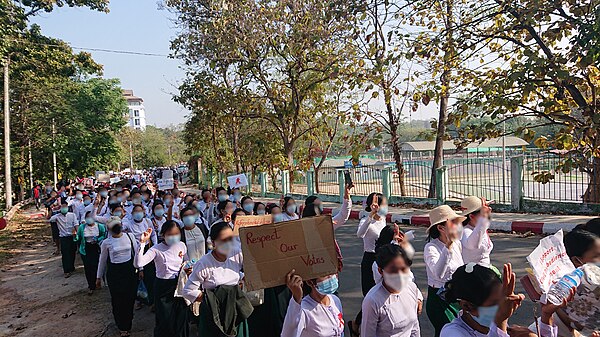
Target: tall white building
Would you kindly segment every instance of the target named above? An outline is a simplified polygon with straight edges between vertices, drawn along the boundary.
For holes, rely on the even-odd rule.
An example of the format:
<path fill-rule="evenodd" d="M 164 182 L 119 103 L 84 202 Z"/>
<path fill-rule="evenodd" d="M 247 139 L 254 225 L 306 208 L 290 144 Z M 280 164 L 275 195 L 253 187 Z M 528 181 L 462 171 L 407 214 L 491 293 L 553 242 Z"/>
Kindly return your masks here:
<path fill-rule="evenodd" d="M 123 89 L 123 94 L 126 100 L 127 100 L 129 117 L 129 126 L 134 129 L 145 130 L 146 126 L 146 122 L 145 109 L 143 103 L 143 99 L 134 95 L 133 90 Z"/>

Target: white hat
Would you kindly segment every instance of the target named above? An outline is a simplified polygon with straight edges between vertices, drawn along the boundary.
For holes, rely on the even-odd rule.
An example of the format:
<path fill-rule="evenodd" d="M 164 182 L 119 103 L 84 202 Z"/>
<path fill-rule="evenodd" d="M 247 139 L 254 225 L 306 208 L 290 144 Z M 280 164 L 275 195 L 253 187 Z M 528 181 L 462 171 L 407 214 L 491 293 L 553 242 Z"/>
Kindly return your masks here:
<path fill-rule="evenodd" d="M 478 211 L 483 208 L 483 203 L 481 198 L 474 196 L 469 196 L 465 198 L 461 201 L 461 202 L 462 215 L 468 215 L 474 212 Z"/>
<path fill-rule="evenodd" d="M 435 208 L 429 212 L 430 225 L 426 232 L 429 233 L 429 230 L 434 226 L 447 221 L 447 220 L 451 220 L 460 219 L 461 222 L 465 220 L 467 217 L 461 216 L 456 213 L 447 205 L 442 205 Z"/>
<path fill-rule="evenodd" d="M 122 222 L 121 218 L 116 216 L 111 216 L 107 222 L 106 224 L 108 229 L 111 229 L 114 225 L 119 224 L 123 223 Z"/>

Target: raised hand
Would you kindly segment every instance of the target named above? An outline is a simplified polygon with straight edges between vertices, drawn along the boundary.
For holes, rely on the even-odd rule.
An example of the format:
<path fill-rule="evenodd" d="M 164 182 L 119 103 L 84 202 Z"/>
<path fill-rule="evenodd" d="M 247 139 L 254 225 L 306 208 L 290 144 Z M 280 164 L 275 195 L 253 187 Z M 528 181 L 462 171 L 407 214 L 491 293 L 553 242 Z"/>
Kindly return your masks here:
<path fill-rule="evenodd" d="M 514 293 L 516 281 L 516 275 L 513 273 L 511 263 L 504 264 L 503 277 L 503 286 L 502 290 L 503 294 L 503 298 L 499 304 L 499 308 L 495 320 L 498 327 L 504 331 L 507 331 L 507 321 L 521 304 L 525 297 L 523 294 L 516 294 Z"/>
<path fill-rule="evenodd" d="M 574 298 L 577 288 L 573 287 L 571 289 L 568 297 L 564 299 L 562 304 L 556 305 L 548 301 L 546 304 L 541 304 L 541 321 L 545 324 L 552 325 L 552 317 L 555 312 L 559 309 L 566 307 L 568 302 L 569 302 Z"/>
<path fill-rule="evenodd" d="M 303 282 L 302 278 L 298 275 L 294 274 L 296 269 L 292 269 L 286 276 L 286 284 L 292 293 L 294 299 L 299 305 L 301 302 L 303 293 L 302 286 Z"/>
<path fill-rule="evenodd" d="M 145 243 L 150 239 L 152 231 L 152 228 L 148 228 L 146 231 L 141 234 L 140 242 L 143 243 Z"/>
<path fill-rule="evenodd" d="M 372 204 L 370 206 L 371 210 L 371 214 L 372 216 L 376 215 L 379 209 L 379 203 L 378 196 L 375 194 L 373 198 Z"/>

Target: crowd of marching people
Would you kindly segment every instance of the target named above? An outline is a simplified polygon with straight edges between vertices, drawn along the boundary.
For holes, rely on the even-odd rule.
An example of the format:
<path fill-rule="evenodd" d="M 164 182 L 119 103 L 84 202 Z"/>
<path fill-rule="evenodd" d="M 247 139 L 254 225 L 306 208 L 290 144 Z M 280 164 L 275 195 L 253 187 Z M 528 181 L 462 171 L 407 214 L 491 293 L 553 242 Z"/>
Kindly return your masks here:
<path fill-rule="evenodd" d="M 524 300 L 524 294 L 515 294 L 516 276 L 510 263 L 494 266 L 490 257 L 495 247 L 488 233 L 492 211 L 485 198 L 469 197 L 462 200 L 460 213 L 445 205 L 434 208 L 429 214 L 430 223 L 423 255 L 427 278 L 417 281 L 410 268 L 415 259 L 415 250 L 411 243 L 414 234 L 389 221 L 388 200 L 380 193 L 371 193 L 366 199 L 364 210 L 369 214 L 360 220 L 355 234 L 363 241 L 364 252 L 360 266 L 360 277 L 363 296 L 362 309 L 356 316 L 343 313 L 342 301 L 337 295 L 339 280 L 337 273 L 313 279 L 304 279 L 291 268 L 287 275 L 281 275 L 283 285 L 261 290 L 261 302 L 253 303 L 244 289 L 244 259 L 239 238 L 234 235 L 235 217 L 246 215 L 271 215 L 274 223 L 322 215 L 323 201 L 312 195 L 302 202 L 286 196 L 278 203 L 262 203 L 242 194 L 239 188 L 204 189 L 197 195 L 184 193 L 177 188 L 158 190 L 154 184 L 141 181 L 126 184 L 98 184 L 92 187 L 77 183 L 54 186 L 48 184 L 40 192 L 43 196 L 57 251 L 61 256 L 64 275 L 67 279 L 74 272 L 77 253 L 82 257 L 89 296 L 104 285 L 110 290 L 113 317 L 121 336 L 129 336 L 135 309 L 147 304 L 155 314 L 154 337 L 184 337 L 190 335 L 190 324 L 196 324 L 199 336 L 243 336 L 326 337 L 348 335 L 352 337 L 421 337 L 419 318 L 424 310 L 435 331 L 435 337 L 524 336 L 558 337 L 578 335 L 582 323 L 570 319 L 567 308 L 580 296 L 574 288 L 561 305 L 549 303 L 541 305 L 539 321 L 530 328 L 509 326 L 508 321 Z M 600 264 L 600 223 L 593 221 L 565 235 L 565 248 L 575 267 Z M 332 219 L 334 230 L 346 224 L 352 207 L 350 184 L 346 189 L 341 208 Z M 343 267 L 343 254 L 336 242 L 339 274 Z M 417 284 L 427 285 L 426 298 Z M 600 294 L 595 293 L 595 303 L 600 306 Z M 592 330 L 600 330 L 600 321 Z M 599 337 L 600 332 L 596 331 L 590 336 Z M 139 297 L 140 289 L 148 295 Z"/>

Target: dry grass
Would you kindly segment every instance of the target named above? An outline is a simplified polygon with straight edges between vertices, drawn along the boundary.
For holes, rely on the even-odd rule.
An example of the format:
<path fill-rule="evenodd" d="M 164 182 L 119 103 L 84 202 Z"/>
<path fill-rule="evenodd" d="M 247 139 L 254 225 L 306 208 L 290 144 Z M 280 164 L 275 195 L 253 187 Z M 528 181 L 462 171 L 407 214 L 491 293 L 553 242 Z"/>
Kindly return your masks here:
<path fill-rule="evenodd" d="M 0 230 L 0 266 L 6 263 L 8 259 L 21 252 L 21 248 L 28 245 L 42 241 L 49 241 L 51 233 L 49 224 L 43 219 L 29 219 L 28 214 L 18 213 L 13 218 L 5 229 Z"/>

